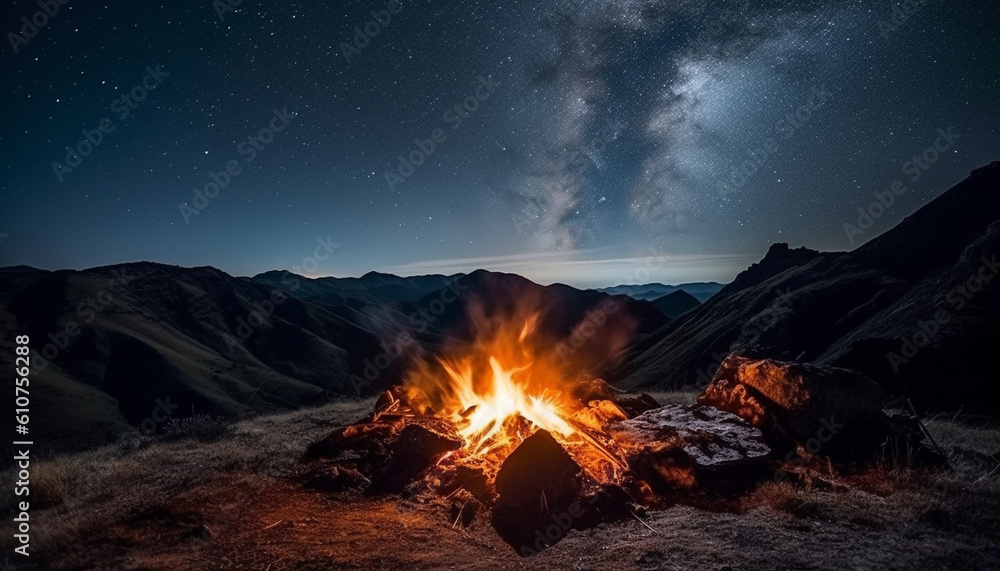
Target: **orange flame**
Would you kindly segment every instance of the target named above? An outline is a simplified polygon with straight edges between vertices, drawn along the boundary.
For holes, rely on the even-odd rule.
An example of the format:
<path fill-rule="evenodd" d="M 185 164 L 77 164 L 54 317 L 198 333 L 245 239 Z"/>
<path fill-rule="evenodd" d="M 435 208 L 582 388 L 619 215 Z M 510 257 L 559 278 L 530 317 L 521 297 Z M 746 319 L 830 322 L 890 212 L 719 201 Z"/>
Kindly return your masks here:
<path fill-rule="evenodd" d="M 436 414 L 450 419 L 466 443 L 454 458 L 459 463 L 481 467 L 490 477 L 494 476 L 503 460 L 526 438 L 539 429 L 547 430 L 594 480 L 603 483 L 616 480 L 624 466 L 623 460 L 608 448 L 609 439 L 604 440 L 587 409 L 587 403 L 582 403 L 570 395 L 572 381 L 566 378 L 566 363 L 554 352 L 555 343 L 544 343 L 538 330 L 539 312 L 520 311 L 513 317 L 495 315 L 487 317 L 482 307 L 473 307 L 470 312 L 475 335 L 472 344 L 457 351 L 459 356 L 419 364 L 408 373 L 405 382 L 409 404 L 420 414 Z M 582 420 L 574 419 L 582 413 Z"/>

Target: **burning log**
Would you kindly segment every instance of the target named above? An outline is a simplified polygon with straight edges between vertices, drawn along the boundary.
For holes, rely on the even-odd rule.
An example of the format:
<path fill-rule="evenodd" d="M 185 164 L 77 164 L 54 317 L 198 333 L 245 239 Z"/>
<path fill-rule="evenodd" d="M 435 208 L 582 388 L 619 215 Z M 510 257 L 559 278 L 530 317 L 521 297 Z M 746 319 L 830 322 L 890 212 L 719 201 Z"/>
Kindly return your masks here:
<path fill-rule="evenodd" d="M 406 423 L 403 419 L 398 418 L 376 422 L 367 422 L 350 425 L 337 430 L 320 440 L 312 443 L 307 447 L 303 460 L 308 461 L 319 459 L 335 459 L 349 456 L 357 460 L 359 465 L 378 465 L 384 463 L 390 457 L 392 447 Z"/>
<path fill-rule="evenodd" d="M 710 407 L 691 407 L 683 405 L 669 405 L 644 413 L 633 419 L 617 422 L 610 427 L 609 432 L 614 440 L 624 452 L 635 479 L 648 484 L 659 493 L 672 493 L 702 489 L 725 492 L 731 492 L 750 488 L 766 468 L 771 450 L 765 443 L 761 431 L 751 426 L 735 415 Z"/>

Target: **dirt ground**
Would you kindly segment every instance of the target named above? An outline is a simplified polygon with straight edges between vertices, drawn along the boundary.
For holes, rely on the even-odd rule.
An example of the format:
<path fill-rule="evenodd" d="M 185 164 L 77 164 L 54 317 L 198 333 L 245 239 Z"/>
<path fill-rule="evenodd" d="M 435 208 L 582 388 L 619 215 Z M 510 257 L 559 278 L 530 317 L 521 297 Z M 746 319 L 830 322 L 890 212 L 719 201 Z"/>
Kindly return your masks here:
<path fill-rule="evenodd" d="M 524 558 L 497 536 L 486 514 L 478 514 L 468 527 L 456 522 L 451 501 L 428 494 L 410 498 L 395 496 L 367 498 L 355 493 L 332 494 L 304 489 L 296 481 L 297 460 L 308 442 L 355 418 L 370 402 L 348 403 L 241 422 L 232 438 L 207 444 L 191 441 L 155 444 L 127 453 L 109 449 L 41 462 L 35 482 L 30 565 L 14 554 L 0 562 L 14 569 L 106 569 L 110 570 L 255 569 L 274 571 L 297 569 L 558 569 L 861 570 L 865 569 L 976 570 L 1000 569 L 1000 490 L 995 463 L 1000 431 L 947 420 L 929 423 L 958 471 L 929 474 L 909 470 L 879 471 L 829 487 L 767 482 L 730 509 L 714 510 L 682 505 L 641 512 L 634 518 L 583 531 L 570 531 L 563 541 L 535 556 Z M 5 554 L 13 554 L 10 538 L 2 539 Z M 11 498 L 3 496 L 0 511 L 9 511 Z"/>

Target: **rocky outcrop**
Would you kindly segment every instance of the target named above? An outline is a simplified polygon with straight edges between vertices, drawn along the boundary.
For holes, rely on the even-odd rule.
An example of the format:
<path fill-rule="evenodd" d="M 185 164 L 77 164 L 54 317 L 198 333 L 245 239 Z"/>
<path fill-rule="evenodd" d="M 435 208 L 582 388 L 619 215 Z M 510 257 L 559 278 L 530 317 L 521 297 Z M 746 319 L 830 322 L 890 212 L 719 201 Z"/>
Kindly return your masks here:
<path fill-rule="evenodd" d="M 876 459 L 889 448 L 919 449 L 921 434 L 914 421 L 886 415 L 882 410 L 882 393 L 877 384 L 859 373 L 846 369 L 764 359 L 756 360 L 738 356 L 729 356 L 723 363 L 712 381 L 698 397 L 697 403 L 730 412 L 763 431 L 769 443 L 783 454 L 789 451 L 832 458 L 837 461 L 864 461 Z"/>

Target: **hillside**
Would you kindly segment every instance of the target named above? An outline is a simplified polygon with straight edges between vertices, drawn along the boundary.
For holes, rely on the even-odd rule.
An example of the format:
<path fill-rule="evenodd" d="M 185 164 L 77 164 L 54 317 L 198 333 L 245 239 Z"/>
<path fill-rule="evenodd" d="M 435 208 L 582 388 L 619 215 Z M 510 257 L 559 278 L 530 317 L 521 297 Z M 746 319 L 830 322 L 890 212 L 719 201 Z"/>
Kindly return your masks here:
<path fill-rule="evenodd" d="M 543 315 L 540 324 L 553 348 L 589 318 L 600 321 L 600 335 L 586 334 L 567 353 L 566 366 L 600 376 L 610 369 L 601 344 L 609 338 L 624 339 L 650 334 L 670 321 L 651 304 L 559 284 L 544 287 L 514 275 L 479 271 L 457 277 L 433 276 L 406 278 L 371 273 L 361 278 L 344 280 L 311 280 L 285 272 L 274 272 L 250 279 L 234 277 L 212 267 L 187 268 L 150 263 L 133 263 L 78 271 L 46 271 L 22 266 L 0 269 L 0 298 L 7 300 L 0 309 L 1 348 L 12 352 L 13 336 L 27 334 L 32 339 L 34 384 L 38 414 L 49 420 L 38 425 L 36 436 L 56 451 L 85 449 L 112 441 L 133 427 L 155 432 L 169 419 L 207 413 L 230 418 L 291 410 L 337 397 L 376 393 L 398 382 L 413 357 L 438 348 L 445 336 L 468 341 L 467 301 L 477 298 L 500 310 L 499 300 L 535 299 Z M 616 298 L 621 309 L 612 316 L 596 315 L 603 303 Z"/>
<path fill-rule="evenodd" d="M 732 351 L 749 356 L 803 361 L 854 368 L 880 383 L 889 393 L 910 395 L 918 407 L 940 409 L 962 407 L 996 415 L 996 405 L 981 397 L 989 382 L 983 373 L 992 369 L 992 350 L 1000 341 L 1000 311 L 996 259 L 1000 233 L 1000 162 L 977 170 L 894 228 L 849 253 L 818 252 L 776 243 L 760 262 L 750 267 L 706 303 L 679 318 L 660 331 L 655 342 L 633 346 L 629 364 L 620 372 L 624 386 L 670 388 L 705 385 L 722 359 Z"/>
<path fill-rule="evenodd" d="M 349 371 L 363 368 L 363 359 L 380 351 L 378 335 L 356 315 L 347 317 L 320 305 L 307 303 L 269 287 L 241 280 L 213 268 L 184 268 L 148 263 L 136 263 L 78 271 L 7 270 L 0 278 L 0 289 L 11 301 L 0 310 L 4 343 L 11 343 L 13 332 L 29 335 L 33 341 L 32 371 L 39 413 L 51 421 L 38 425 L 38 438 L 56 447 L 82 448 L 112 440 L 130 425 L 154 428 L 165 420 L 160 408 L 177 417 L 203 413 L 233 417 L 287 410 L 350 392 Z"/>
<path fill-rule="evenodd" d="M 655 299 L 651 303 L 666 315 L 672 318 L 675 318 L 701 304 L 698 299 L 683 290 L 679 290 Z"/>

